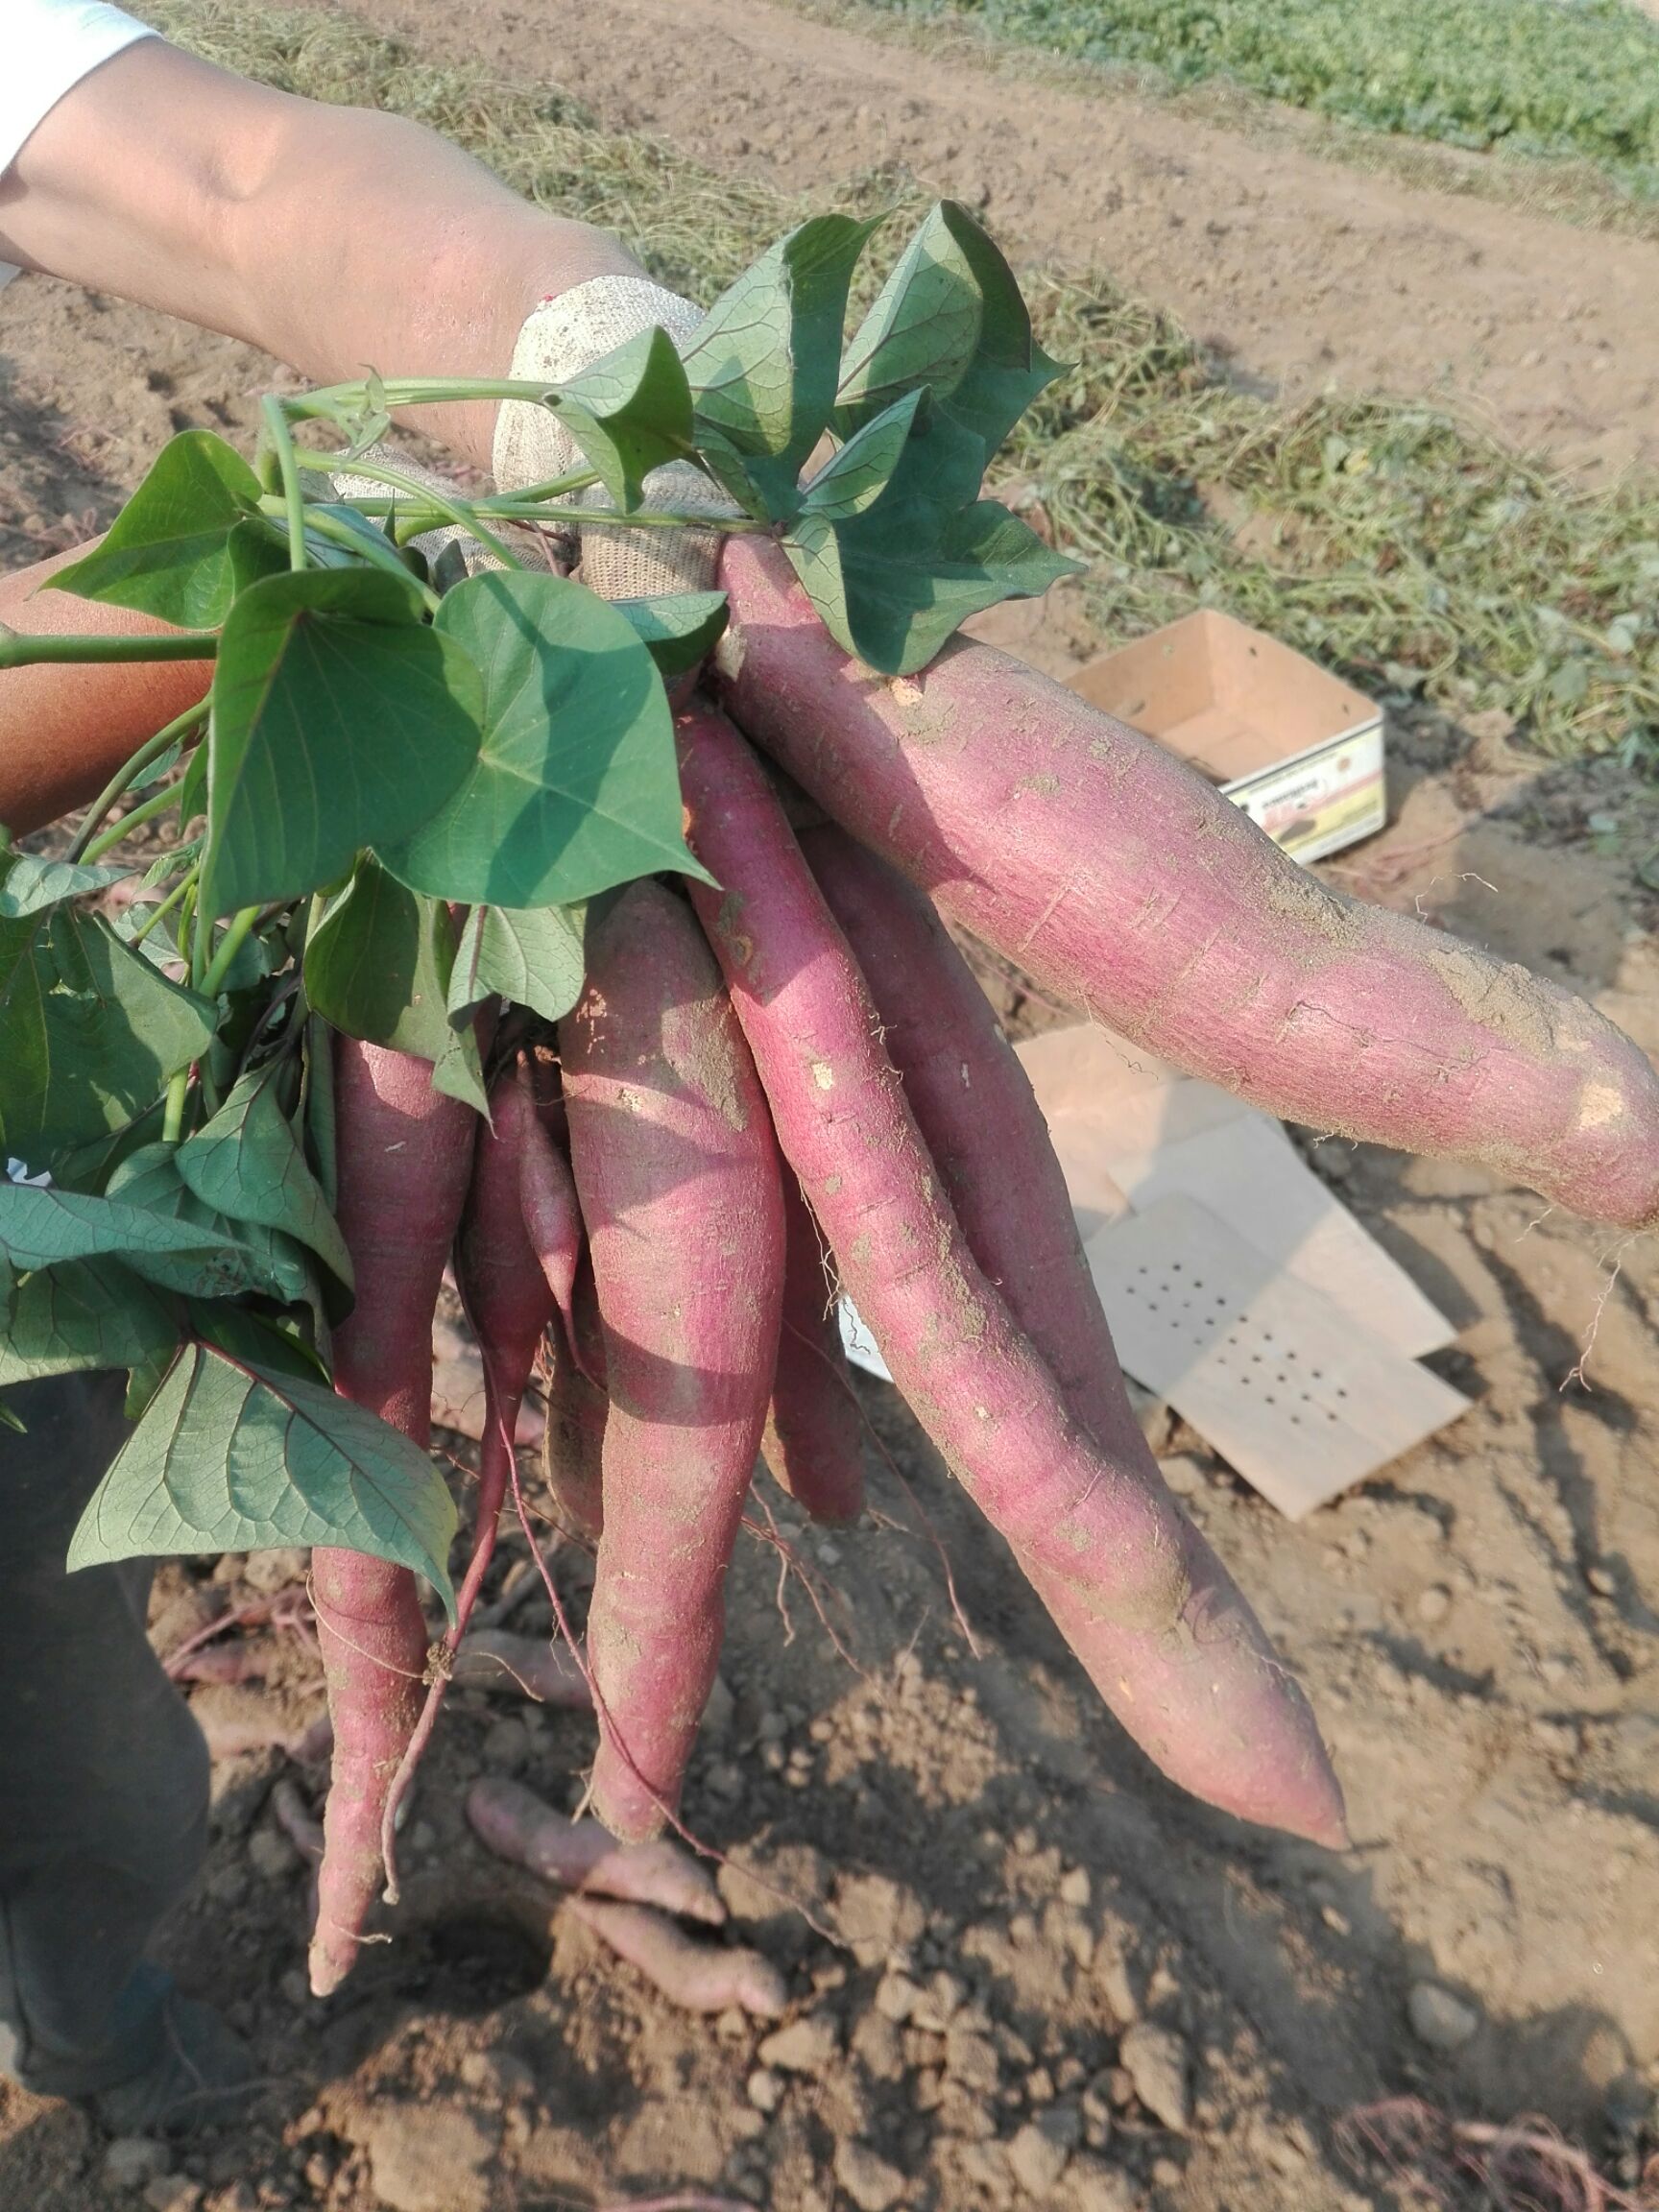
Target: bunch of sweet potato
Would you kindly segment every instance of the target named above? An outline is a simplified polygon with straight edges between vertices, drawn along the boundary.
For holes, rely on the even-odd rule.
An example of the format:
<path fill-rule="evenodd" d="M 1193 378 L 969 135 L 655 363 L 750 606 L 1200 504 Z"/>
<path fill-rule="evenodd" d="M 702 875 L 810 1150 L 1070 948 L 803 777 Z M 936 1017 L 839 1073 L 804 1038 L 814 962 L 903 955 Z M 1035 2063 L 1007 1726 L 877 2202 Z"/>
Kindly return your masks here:
<path fill-rule="evenodd" d="M 424 1439 L 432 1306 L 449 1255 L 484 1349 L 490 1410 L 461 1627 L 479 1587 L 513 1473 L 513 1423 L 539 1350 L 551 1348 L 548 1471 L 560 1518 L 598 1546 L 588 1646 L 601 1733 L 592 1803 L 618 1838 L 644 1839 L 671 1818 L 721 1645 L 725 1575 L 757 1453 L 814 1516 L 848 1521 L 861 1510 L 860 1426 L 832 1315 L 838 1286 L 854 1297 L 919 1421 L 1014 1553 L 1113 1712 L 1168 1775 L 1218 1807 L 1328 1843 L 1344 1838 L 1342 1799 L 1309 1708 L 1225 1571 L 1165 1487 L 1133 1416 L 1043 1121 L 1019 1065 L 944 926 L 965 926 L 1056 994 L 1158 1052 L 1296 1120 L 1412 1150 L 1478 1158 L 1591 1218 L 1638 1228 L 1659 1221 L 1659 1081 L 1637 1048 L 1575 997 L 1424 927 L 1341 899 L 1285 857 L 1243 815 L 1157 746 L 990 648 L 959 640 L 918 679 L 879 679 L 836 649 L 773 547 L 734 537 L 722 572 L 733 616 L 711 685 L 679 721 L 688 841 L 717 885 L 637 882 L 590 921 L 587 991 L 550 1050 L 509 1057 L 493 1081 L 491 1126 L 431 1089 L 423 1064 L 343 1042 L 338 1085 L 341 1220 L 357 1268 L 357 1307 L 336 1341 L 338 1387 Z M 342 1551 L 318 1555 L 315 1585 L 337 1738 L 312 1977 L 326 1989 L 349 1967 L 406 1774 L 441 1700 L 445 1677 L 406 1571 Z M 775 771 L 807 793 L 823 819 L 796 832 Z"/>

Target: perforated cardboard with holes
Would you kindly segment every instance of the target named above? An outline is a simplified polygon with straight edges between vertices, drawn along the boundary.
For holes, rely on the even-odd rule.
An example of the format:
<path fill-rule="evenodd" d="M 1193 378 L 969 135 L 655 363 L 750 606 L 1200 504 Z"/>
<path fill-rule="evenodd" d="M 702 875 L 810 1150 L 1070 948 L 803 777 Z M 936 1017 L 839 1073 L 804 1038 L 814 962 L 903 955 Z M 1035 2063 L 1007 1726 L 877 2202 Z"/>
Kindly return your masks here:
<path fill-rule="evenodd" d="M 1197 1200 L 1168 1195 L 1090 1238 L 1085 1249 L 1124 1368 L 1168 1400 L 1233 1467 L 1290 1518 L 1300 1518 L 1456 1417 L 1467 1402 L 1448 1384 L 1356 1322 L 1323 1294 L 1290 1275 Z"/>

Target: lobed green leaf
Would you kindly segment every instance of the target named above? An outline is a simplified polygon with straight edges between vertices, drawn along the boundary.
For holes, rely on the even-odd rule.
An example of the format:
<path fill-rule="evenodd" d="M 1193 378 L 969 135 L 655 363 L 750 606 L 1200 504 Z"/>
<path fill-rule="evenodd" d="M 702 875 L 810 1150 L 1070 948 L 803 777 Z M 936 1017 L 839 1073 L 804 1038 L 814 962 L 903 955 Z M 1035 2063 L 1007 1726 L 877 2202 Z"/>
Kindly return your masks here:
<path fill-rule="evenodd" d="M 637 335 L 548 394 L 547 404 L 568 429 L 615 507 L 631 512 L 639 503 L 644 477 L 658 466 L 689 457 L 693 449 L 692 404 L 686 373 L 671 339 L 661 328 L 653 328 Z"/>

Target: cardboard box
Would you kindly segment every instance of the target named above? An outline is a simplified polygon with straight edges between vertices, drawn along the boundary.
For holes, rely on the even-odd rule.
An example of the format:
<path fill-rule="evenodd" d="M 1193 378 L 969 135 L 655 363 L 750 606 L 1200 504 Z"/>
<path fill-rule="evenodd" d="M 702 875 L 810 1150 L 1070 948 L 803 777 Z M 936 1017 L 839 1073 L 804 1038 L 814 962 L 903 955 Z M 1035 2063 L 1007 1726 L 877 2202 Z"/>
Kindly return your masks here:
<path fill-rule="evenodd" d="M 1385 824 L 1382 712 L 1377 706 L 1296 651 L 1227 614 L 1205 608 L 1118 651 L 1092 659 L 1068 681 L 1090 704 L 1152 736 L 1199 769 L 1293 857 L 1304 862 L 1323 857 L 1381 830 Z"/>

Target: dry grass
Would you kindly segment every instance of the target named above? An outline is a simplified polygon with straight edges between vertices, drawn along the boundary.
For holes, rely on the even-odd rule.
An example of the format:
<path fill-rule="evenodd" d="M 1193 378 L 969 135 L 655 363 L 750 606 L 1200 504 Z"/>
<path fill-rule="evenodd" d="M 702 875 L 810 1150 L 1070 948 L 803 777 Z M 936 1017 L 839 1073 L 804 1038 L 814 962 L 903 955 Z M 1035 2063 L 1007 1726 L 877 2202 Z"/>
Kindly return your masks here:
<path fill-rule="evenodd" d="M 1311 653 L 1374 693 L 1419 694 L 1454 716 L 1500 706 L 1539 749 L 1560 757 L 1620 750 L 1634 772 L 1659 765 L 1659 525 L 1651 482 L 1636 476 L 1599 490 L 1562 476 L 1424 405 L 1329 397 L 1293 409 L 1237 390 L 1170 319 L 1124 294 L 1102 274 L 1044 268 L 1022 273 L 1046 345 L 1074 364 L 1019 430 L 998 469 L 1032 482 L 1064 541 L 1090 560 L 1090 608 L 1108 636 L 1133 635 L 1202 602 L 1223 606 Z M 344 13 L 271 9 L 252 0 L 154 0 L 152 11 L 177 36 L 227 64 L 316 98 L 379 105 L 416 117 L 475 152 L 515 186 L 550 206 L 617 229 L 663 281 L 707 301 L 805 208 L 758 181 L 717 176 L 656 141 L 605 130 L 556 87 L 523 88 L 471 70 L 435 66 Z M 907 179 L 873 175 L 849 189 L 849 204 L 906 212 L 920 204 Z M 890 252 L 904 225 L 888 225 Z"/>

